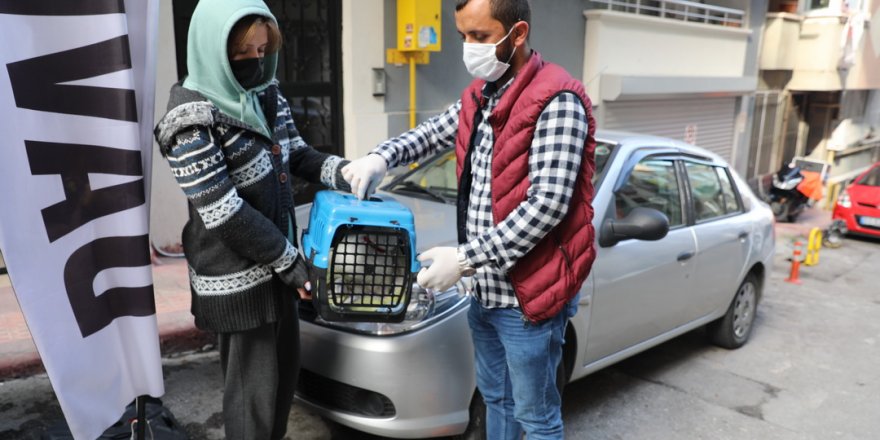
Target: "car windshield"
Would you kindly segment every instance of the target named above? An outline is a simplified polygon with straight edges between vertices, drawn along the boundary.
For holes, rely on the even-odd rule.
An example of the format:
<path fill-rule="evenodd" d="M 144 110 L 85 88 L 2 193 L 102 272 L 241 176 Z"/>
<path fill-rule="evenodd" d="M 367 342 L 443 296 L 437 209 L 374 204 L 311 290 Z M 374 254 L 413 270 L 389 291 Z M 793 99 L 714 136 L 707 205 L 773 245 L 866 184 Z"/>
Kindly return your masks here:
<path fill-rule="evenodd" d="M 447 149 L 430 158 L 422 163 L 416 168 L 396 179 L 384 189 L 387 191 L 404 195 L 430 199 L 436 201 L 451 204 L 456 203 L 458 185 L 456 175 L 456 163 L 454 149 Z M 594 184 L 603 171 L 608 159 L 614 151 L 615 145 L 607 142 L 597 141 L 595 152 L 596 169 L 592 179 Z"/>
<path fill-rule="evenodd" d="M 867 173 L 862 176 L 856 183 L 860 185 L 869 186 L 880 187 L 880 166 L 876 166 Z"/>

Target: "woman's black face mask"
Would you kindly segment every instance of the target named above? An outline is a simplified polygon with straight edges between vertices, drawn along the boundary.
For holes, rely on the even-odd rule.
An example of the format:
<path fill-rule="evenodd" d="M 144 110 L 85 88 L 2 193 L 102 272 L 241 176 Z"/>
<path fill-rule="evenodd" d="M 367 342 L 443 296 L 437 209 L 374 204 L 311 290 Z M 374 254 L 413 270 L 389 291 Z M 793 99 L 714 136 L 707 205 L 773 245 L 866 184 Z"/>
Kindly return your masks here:
<path fill-rule="evenodd" d="M 235 77 L 244 89 L 247 90 L 256 87 L 262 83 L 264 71 L 264 57 L 257 58 L 249 58 L 237 60 L 230 60 L 231 69 Z"/>

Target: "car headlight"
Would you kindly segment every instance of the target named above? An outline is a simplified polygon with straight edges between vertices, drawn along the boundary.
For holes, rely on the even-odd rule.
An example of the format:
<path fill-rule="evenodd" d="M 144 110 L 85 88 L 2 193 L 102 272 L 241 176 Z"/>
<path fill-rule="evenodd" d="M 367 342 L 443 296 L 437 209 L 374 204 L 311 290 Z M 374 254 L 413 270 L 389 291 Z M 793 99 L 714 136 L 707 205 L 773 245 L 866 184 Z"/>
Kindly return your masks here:
<path fill-rule="evenodd" d="M 412 331 L 429 326 L 456 311 L 468 305 L 466 284 L 469 280 L 463 280 L 447 290 L 439 292 L 423 288 L 414 282 L 410 301 L 403 321 L 399 323 L 355 322 L 329 322 L 317 317 L 315 322 L 323 326 L 372 335 L 396 335 Z"/>
<path fill-rule="evenodd" d="M 838 198 L 837 203 L 840 207 L 845 208 L 851 208 L 852 204 L 850 197 L 847 191 L 845 189 L 840 195 Z"/>

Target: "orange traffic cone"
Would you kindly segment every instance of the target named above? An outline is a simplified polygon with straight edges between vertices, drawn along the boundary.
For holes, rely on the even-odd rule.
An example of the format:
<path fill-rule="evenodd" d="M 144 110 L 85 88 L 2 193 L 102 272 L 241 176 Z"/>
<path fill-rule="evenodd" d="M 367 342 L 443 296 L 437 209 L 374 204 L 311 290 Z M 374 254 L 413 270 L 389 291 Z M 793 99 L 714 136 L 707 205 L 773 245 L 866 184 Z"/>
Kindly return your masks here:
<path fill-rule="evenodd" d="M 799 277 L 800 258 L 802 245 L 802 242 L 798 240 L 799 241 L 795 241 L 792 259 L 792 263 L 789 277 L 784 281 L 796 284 L 801 284 Z"/>

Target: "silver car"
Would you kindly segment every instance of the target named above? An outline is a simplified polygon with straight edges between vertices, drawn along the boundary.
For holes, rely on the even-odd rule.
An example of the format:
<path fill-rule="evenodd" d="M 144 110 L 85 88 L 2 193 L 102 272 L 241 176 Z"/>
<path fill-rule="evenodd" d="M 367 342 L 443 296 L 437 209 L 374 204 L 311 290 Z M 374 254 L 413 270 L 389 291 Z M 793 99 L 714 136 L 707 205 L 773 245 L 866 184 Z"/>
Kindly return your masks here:
<path fill-rule="evenodd" d="M 775 241 L 772 212 L 719 156 L 700 148 L 665 138 L 601 131 L 597 135 L 594 209 L 597 255 L 592 271 L 581 289 L 578 313 L 568 323 L 559 387 L 703 325 L 712 343 L 734 349 L 748 341 L 766 274 L 770 274 Z M 326 418 L 361 431 L 394 438 L 453 436 L 482 439 L 484 406 L 475 388 L 473 349 L 466 314 L 469 303 L 460 285 L 444 292 L 426 292 L 416 285 L 404 323 L 332 323 L 323 321 L 306 305 L 301 312 L 302 369 L 297 397 L 300 402 Z M 413 210 L 415 216 L 418 251 L 439 245 L 456 244 L 456 181 L 454 152 L 446 150 L 421 163 L 419 167 L 394 179 L 382 189 Z M 308 205 L 298 211 L 300 225 L 307 222 Z"/>

